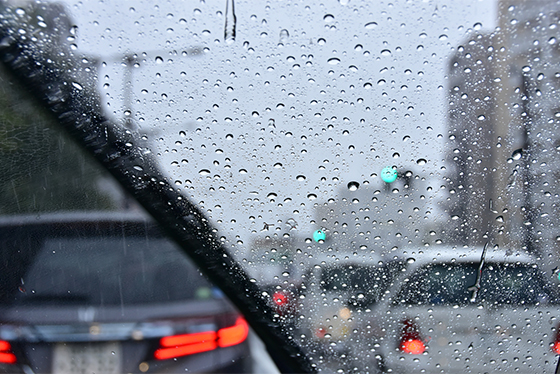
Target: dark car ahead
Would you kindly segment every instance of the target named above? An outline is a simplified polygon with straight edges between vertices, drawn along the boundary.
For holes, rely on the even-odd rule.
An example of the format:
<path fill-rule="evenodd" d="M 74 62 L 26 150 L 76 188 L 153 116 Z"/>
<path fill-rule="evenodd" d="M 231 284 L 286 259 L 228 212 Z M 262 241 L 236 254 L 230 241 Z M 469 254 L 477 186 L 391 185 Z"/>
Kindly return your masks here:
<path fill-rule="evenodd" d="M 65 373 L 91 372 L 104 373 L 143 372 L 245 372 L 250 362 L 247 338 L 249 326 L 216 288 L 209 283 L 173 243 L 166 239 L 154 224 L 139 214 L 81 213 L 61 213 L 26 216 L 3 217 L 0 221 L 0 266 L 2 273 L 0 280 L 0 369 L 6 372 L 44 373 L 48 372 Z"/>

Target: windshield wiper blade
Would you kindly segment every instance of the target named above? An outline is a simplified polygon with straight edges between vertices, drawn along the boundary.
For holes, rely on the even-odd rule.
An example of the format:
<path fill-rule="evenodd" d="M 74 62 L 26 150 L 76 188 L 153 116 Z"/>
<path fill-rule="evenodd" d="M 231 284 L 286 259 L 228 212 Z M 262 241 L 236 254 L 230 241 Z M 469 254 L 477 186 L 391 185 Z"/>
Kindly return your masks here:
<path fill-rule="evenodd" d="M 482 255 L 481 253 L 481 258 L 477 271 L 477 275 L 476 279 L 475 284 L 469 287 L 468 286 L 468 291 L 472 292 L 470 299 L 471 302 L 475 302 L 479 291 L 481 287 L 481 283 L 482 271 L 485 261 L 485 258 L 488 245 L 489 242 L 486 242 L 483 248 Z"/>

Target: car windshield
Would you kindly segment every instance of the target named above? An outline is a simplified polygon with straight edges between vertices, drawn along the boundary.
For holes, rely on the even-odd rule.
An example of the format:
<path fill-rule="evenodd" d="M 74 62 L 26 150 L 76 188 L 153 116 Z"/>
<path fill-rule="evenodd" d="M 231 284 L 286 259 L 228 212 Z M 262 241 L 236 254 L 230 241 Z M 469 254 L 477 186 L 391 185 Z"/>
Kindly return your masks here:
<path fill-rule="evenodd" d="M 475 284 L 478 271 L 478 264 L 468 263 L 464 264 L 447 264 L 427 265 L 416 271 L 404 284 L 402 290 L 398 293 L 394 302 L 412 305 L 418 304 L 437 305 L 443 304 L 448 305 L 462 305 L 471 303 L 472 293 L 468 290 Z M 495 264 L 489 263 L 481 278 L 481 285 L 477 301 L 492 304 L 534 305 L 552 299 L 551 289 L 544 283 L 541 273 L 535 268 L 527 265 L 512 264 Z"/>
<path fill-rule="evenodd" d="M 560 54 L 560 2 L 551 0 L 301 1 L 153 1 L 7 0 L 0 2 L 0 271 L 0 370 L 79 372 L 89 361 L 82 359 L 116 351 L 113 372 L 202 372 L 279 370 L 285 372 L 487 372 L 492 371 L 553 372 L 560 353 L 558 294 L 560 269 L 559 195 Z M 60 333 L 37 336 L 46 323 L 65 325 L 76 345 L 67 346 Z M 100 322 L 137 326 L 110 336 Z M 35 342 L 48 342 L 39 361 L 35 361 Z M 82 362 L 75 368 L 60 369 L 64 362 Z M 144 342 L 143 349 L 126 348 Z"/>

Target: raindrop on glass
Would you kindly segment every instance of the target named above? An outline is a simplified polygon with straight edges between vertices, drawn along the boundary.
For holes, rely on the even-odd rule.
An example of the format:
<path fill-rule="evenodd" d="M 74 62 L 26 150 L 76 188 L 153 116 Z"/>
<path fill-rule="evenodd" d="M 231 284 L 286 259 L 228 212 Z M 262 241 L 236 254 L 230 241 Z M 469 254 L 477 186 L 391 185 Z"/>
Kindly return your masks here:
<path fill-rule="evenodd" d="M 289 34 L 288 30 L 284 29 L 283 28 L 280 32 L 279 37 L 281 43 L 285 43 L 288 39 L 289 38 Z"/>
<path fill-rule="evenodd" d="M 350 181 L 347 186 L 349 191 L 355 191 L 359 189 L 359 183 L 355 181 Z"/>

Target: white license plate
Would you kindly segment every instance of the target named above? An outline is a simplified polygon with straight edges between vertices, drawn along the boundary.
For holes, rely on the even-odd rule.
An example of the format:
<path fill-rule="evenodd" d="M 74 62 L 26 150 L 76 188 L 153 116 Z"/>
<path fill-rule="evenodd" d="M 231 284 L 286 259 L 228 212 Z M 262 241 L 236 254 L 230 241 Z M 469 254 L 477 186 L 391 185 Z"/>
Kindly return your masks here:
<path fill-rule="evenodd" d="M 121 348 L 119 343 L 115 342 L 109 343 L 57 343 L 54 349 L 52 372 L 55 374 L 89 374 L 93 373 L 116 374 L 121 373 Z"/>

